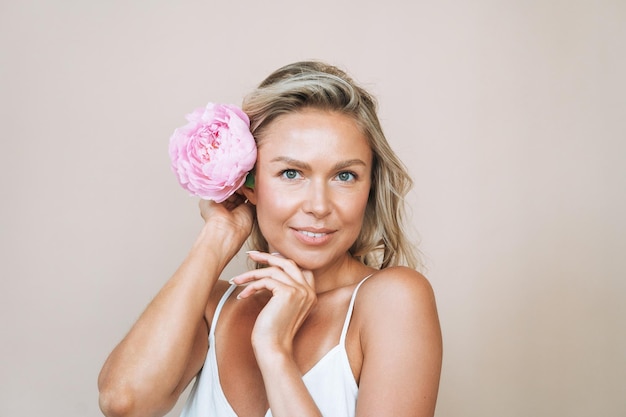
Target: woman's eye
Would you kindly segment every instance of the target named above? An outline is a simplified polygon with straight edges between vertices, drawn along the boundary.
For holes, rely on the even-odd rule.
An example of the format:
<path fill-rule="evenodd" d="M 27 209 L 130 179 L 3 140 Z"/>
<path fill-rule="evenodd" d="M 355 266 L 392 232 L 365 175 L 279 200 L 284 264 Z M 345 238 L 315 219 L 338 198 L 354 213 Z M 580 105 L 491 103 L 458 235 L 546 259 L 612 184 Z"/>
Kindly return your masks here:
<path fill-rule="evenodd" d="M 351 172 L 342 172 L 337 175 L 338 180 L 343 182 L 352 181 L 356 178 L 355 174 L 354 174 Z"/>
<path fill-rule="evenodd" d="M 283 171 L 282 172 L 282 176 L 287 179 L 294 179 L 298 178 L 299 174 L 298 171 L 292 169 L 288 169 Z"/>

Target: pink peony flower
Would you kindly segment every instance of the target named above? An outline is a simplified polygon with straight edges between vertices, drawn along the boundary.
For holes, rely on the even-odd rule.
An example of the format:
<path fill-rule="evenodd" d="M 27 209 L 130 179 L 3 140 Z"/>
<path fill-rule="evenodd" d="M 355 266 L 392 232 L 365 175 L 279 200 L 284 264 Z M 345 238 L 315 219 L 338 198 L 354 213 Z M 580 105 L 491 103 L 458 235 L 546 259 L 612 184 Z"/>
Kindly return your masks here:
<path fill-rule="evenodd" d="M 254 166 L 257 154 L 256 143 L 249 129 L 249 118 L 240 108 L 231 105 L 210 103 L 204 108 L 199 108 L 187 116 L 188 123 L 174 131 L 169 144 L 169 152 L 172 168 L 181 186 L 192 194 L 207 200 L 212 200 L 219 203 L 225 200 L 244 184 L 247 174 Z"/>

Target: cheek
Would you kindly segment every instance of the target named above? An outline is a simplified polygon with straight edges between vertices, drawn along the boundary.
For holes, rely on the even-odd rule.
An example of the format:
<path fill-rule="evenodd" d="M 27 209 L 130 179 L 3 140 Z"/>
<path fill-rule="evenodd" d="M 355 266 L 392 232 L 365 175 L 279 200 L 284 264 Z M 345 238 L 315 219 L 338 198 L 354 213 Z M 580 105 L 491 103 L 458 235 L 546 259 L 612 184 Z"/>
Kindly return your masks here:
<path fill-rule="evenodd" d="M 272 210 L 274 206 L 280 207 L 281 201 L 285 198 L 287 193 L 281 192 L 279 188 L 267 181 L 263 181 L 256 185 L 257 199 L 257 204 L 261 210 Z"/>
<path fill-rule="evenodd" d="M 352 228 L 357 229 L 357 233 L 359 233 L 361 229 L 366 211 L 368 202 L 368 195 L 358 194 L 360 195 L 354 195 L 347 199 L 343 199 L 341 205 L 338 210 L 344 223 Z"/>
<path fill-rule="evenodd" d="M 355 221 L 359 221 L 359 225 L 362 225 L 365 215 L 366 212 L 368 199 L 366 198 L 365 198 L 353 207 L 353 215 L 355 219 Z"/>
<path fill-rule="evenodd" d="M 256 208 L 258 223 L 265 235 L 266 230 L 263 230 L 265 225 L 280 222 L 280 220 L 289 210 L 289 198 L 288 193 L 281 192 L 271 187 L 261 187 L 257 188 L 257 195 Z"/>
<path fill-rule="evenodd" d="M 365 185 L 356 193 L 349 199 L 349 201 L 355 211 L 355 214 L 360 213 L 364 213 L 368 204 L 370 198 L 371 190 L 371 184 Z"/>

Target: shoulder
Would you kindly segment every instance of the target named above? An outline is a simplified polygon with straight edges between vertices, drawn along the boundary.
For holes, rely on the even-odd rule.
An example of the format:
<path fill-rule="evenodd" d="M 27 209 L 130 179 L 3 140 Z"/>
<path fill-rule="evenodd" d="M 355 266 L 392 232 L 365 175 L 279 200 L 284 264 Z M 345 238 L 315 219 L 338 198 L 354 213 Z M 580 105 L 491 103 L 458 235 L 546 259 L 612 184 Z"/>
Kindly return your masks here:
<path fill-rule="evenodd" d="M 406 267 L 390 267 L 376 273 L 364 282 L 359 291 L 355 302 L 354 313 L 362 342 L 384 338 L 391 341 L 405 337 L 409 334 L 417 336 L 438 337 L 439 329 L 439 323 L 434 292 L 428 280 L 421 273 Z"/>
<path fill-rule="evenodd" d="M 373 415 L 408 415 L 433 416 L 436 400 L 442 361 L 442 338 L 433 291 L 429 282 L 422 274 L 405 267 L 391 267 L 376 273 L 364 282 L 357 295 L 354 317 L 360 352 L 359 384 L 359 407 L 366 409 Z"/>
<path fill-rule="evenodd" d="M 432 287 L 426 277 L 415 270 L 407 267 L 397 266 L 399 267 L 391 267 L 378 271 L 365 281 L 359 290 L 358 297 L 359 308 L 369 311 L 380 312 L 390 308 L 396 308 L 399 306 L 404 306 L 408 308 L 412 306 L 421 305 L 433 307 L 435 302 L 435 297 Z"/>
<path fill-rule="evenodd" d="M 356 297 L 353 320 L 352 367 L 359 386 L 358 409 L 368 410 L 368 415 L 385 416 L 433 416 L 436 402 L 442 359 L 442 341 L 434 294 L 429 282 L 421 273 L 405 267 L 391 267 L 377 272 L 363 283 Z"/>

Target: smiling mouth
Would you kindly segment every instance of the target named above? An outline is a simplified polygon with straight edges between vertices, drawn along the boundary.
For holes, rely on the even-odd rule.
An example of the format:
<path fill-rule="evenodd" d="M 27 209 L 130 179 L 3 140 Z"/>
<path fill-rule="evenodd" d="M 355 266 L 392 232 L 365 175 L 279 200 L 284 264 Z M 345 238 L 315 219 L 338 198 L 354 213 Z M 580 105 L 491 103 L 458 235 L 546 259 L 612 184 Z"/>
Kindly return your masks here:
<path fill-rule="evenodd" d="M 308 231 L 303 230 L 299 230 L 298 233 L 302 234 L 308 237 L 316 238 L 320 238 L 325 236 L 329 233 L 316 233 Z"/>

